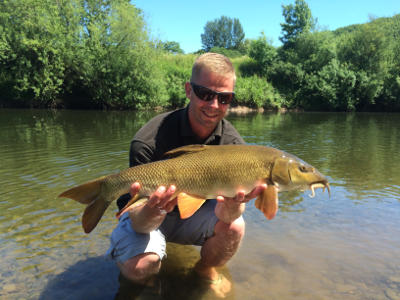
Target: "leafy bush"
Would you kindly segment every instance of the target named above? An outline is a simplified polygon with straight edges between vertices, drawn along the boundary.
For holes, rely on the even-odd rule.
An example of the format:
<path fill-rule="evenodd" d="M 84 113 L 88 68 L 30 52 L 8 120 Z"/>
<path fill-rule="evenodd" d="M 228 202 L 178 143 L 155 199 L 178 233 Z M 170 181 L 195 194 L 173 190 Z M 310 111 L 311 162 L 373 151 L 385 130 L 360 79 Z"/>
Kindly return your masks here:
<path fill-rule="evenodd" d="M 182 107 L 186 104 L 188 100 L 187 100 L 184 86 L 186 82 L 190 80 L 191 74 L 191 69 L 194 61 L 196 57 L 195 55 L 172 55 L 170 54 L 161 56 L 159 60 L 159 65 L 162 70 L 163 74 L 163 80 L 166 85 L 166 97 L 168 100 L 168 106 L 172 108 Z"/>
<path fill-rule="evenodd" d="M 263 78 L 254 75 L 250 77 L 238 77 L 235 89 L 237 104 L 257 108 L 277 108 L 281 106 L 282 99 L 278 93 L 274 89 L 270 83 L 269 83 Z"/>
<path fill-rule="evenodd" d="M 256 40 L 250 42 L 249 56 L 257 62 L 258 70 L 255 72 L 261 76 L 269 77 L 268 76 L 270 69 L 275 60 L 277 56 L 277 52 L 275 48 L 271 44 L 267 42 L 266 36 L 263 34 Z"/>
<path fill-rule="evenodd" d="M 46 0 L 28 0 L 8 1 L 0 1 L 0 91 L 9 91 L 2 95 L 1 102 L 19 102 L 34 106 L 48 106 L 62 102 L 65 106 L 113 108 L 145 108 L 166 104 L 165 83 L 162 79 L 162 73 L 155 63 L 157 55 L 148 38 L 140 11 L 133 5 L 123 1 L 115 0 L 108 1 L 104 0 L 82 2 L 77 0 L 57 2 Z"/>
<path fill-rule="evenodd" d="M 240 57 L 243 55 L 239 50 L 223 48 L 221 47 L 212 47 L 209 52 L 212 52 L 221 54 L 226 56 L 230 58 L 235 58 Z"/>

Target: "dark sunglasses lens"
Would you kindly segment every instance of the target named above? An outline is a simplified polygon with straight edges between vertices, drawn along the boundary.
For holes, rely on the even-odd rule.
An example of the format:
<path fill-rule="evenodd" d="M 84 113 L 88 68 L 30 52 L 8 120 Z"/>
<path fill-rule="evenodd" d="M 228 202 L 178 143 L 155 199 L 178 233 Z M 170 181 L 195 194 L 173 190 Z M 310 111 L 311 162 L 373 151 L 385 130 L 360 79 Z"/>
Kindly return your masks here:
<path fill-rule="evenodd" d="M 221 104 L 228 104 L 232 101 L 234 97 L 234 93 L 218 93 L 210 89 L 192 83 L 193 90 L 197 97 L 204 101 L 212 101 L 217 94 L 218 102 Z"/>
<path fill-rule="evenodd" d="M 232 101 L 233 97 L 233 94 L 231 93 L 227 94 L 220 94 L 218 95 L 218 99 L 221 104 L 228 104 Z"/>
<path fill-rule="evenodd" d="M 193 84 L 193 88 L 195 93 L 197 97 L 204 101 L 209 101 L 213 99 L 215 95 L 216 94 L 212 91 L 204 87 L 198 86 Z"/>

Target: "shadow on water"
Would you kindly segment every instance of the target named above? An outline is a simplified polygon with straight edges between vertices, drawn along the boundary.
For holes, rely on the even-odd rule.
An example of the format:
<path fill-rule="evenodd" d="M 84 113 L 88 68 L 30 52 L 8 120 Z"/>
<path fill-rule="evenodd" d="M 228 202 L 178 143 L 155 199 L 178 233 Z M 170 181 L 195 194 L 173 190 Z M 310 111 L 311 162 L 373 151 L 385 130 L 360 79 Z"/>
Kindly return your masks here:
<path fill-rule="evenodd" d="M 86 260 L 81 260 L 53 278 L 49 280 L 47 284 L 39 298 L 40 300 L 55 299 L 100 299 L 113 299 L 118 289 L 118 277 L 119 271 L 115 264 L 111 261 L 106 260 L 103 256 L 87 258 Z"/>
<path fill-rule="evenodd" d="M 156 279 L 153 287 L 145 287 L 137 285 L 129 281 L 122 276 L 114 262 L 106 259 L 102 256 L 95 257 L 79 261 L 62 273 L 50 279 L 39 298 L 40 300 L 55 299 L 95 299 L 104 300 L 113 299 L 117 300 L 140 299 L 214 299 L 215 297 L 212 291 L 193 273 L 193 267 L 199 258 L 199 251 L 194 246 L 186 246 L 169 243 L 167 247 L 168 256 L 163 261 L 161 269 Z M 228 268 L 224 267 L 218 270 L 227 278 L 232 281 Z M 225 299 L 234 299 L 234 286 Z"/>

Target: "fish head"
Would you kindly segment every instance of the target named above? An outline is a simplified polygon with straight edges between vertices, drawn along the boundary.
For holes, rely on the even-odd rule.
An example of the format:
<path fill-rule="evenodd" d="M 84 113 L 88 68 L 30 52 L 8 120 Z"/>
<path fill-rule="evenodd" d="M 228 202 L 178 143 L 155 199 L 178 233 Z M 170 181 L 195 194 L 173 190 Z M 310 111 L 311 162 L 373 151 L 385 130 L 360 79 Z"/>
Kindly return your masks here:
<path fill-rule="evenodd" d="M 328 192 L 330 195 L 330 189 L 328 181 L 324 175 L 320 173 L 317 169 L 298 158 L 292 155 L 284 154 L 275 160 L 271 176 L 272 182 L 278 187 L 280 191 L 289 190 L 303 190 L 312 189 L 312 198 L 314 195 L 314 188 L 328 188 Z"/>

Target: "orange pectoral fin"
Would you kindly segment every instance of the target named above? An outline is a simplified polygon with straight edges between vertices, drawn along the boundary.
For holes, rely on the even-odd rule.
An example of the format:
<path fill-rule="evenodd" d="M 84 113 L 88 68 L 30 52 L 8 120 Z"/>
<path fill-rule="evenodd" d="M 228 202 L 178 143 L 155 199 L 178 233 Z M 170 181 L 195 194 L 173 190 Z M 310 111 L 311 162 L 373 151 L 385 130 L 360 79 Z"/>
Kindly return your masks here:
<path fill-rule="evenodd" d="M 277 213 L 278 209 L 278 191 L 276 187 L 271 185 L 268 185 L 267 189 L 264 190 L 257 198 L 255 202 L 255 206 L 261 211 L 262 211 L 266 218 L 269 220 L 273 219 Z"/>
<path fill-rule="evenodd" d="M 191 217 L 202 205 L 206 200 L 206 199 L 184 193 L 180 193 L 177 197 L 177 203 L 179 210 L 181 219 L 185 219 Z"/>

